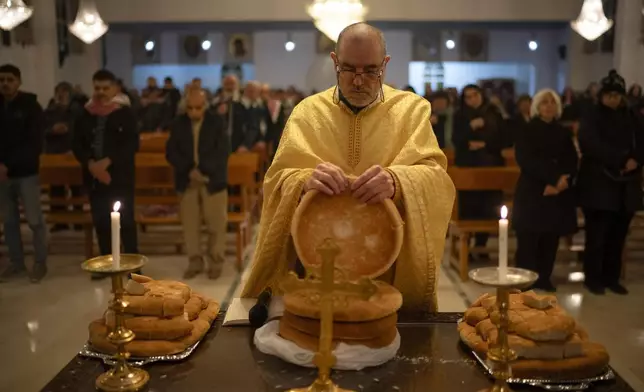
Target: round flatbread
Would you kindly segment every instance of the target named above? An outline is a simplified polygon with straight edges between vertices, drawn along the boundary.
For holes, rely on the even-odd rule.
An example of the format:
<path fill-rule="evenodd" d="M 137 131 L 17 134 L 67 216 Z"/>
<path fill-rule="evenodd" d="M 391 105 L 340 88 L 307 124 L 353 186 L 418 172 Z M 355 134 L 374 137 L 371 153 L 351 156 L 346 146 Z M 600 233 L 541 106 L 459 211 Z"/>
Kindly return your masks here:
<path fill-rule="evenodd" d="M 369 299 L 365 300 L 353 294 L 347 294 L 337 291 L 334 295 L 333 318 L 334 322 L 362 322 L 378 320 L 388 316 L 398 311 L 402 305 L 402 295 L 396 288 L 382 281 L 374 281 L 378 291 Z M 298 316 L 313 319 L 320 319 L 320 297 L 318 292 L 314 289 L 309 290 L 304 289 L 287 293 L 283 297 L 285 308 L 288 312 Z"/>
<path fill-rule="evenodd" d="M 312 351 L 317 351 L 319 348 L 319 337 L 312 336 L 299 331 L 286 323 L 280 322 L 279 333 L 284 339 L 291 341 L 298 345 L 300 347 Z M 377 338 L 365 340 L 356 340 L 334 339 L 332 343 L 332 349 L 334 349 L 340 342 L 351 345 L 360 345 L 375 349 L 386 347 L 392 344 L 396 337 L 397 333 L 397 329 L 395 326 Z"/>
<path fill-rule="evenodd" d="M 363 277 L 375 278 L 387 272 L 399 255 L 403 239 L 403 223 L 399 213 L 393 202 L 387 199 L 383 203 L 372 205 L 363 204 L 348 192 L 340 195 L 328 196 L 312 190 L 304 196 L 294 215 L 291 231 L 297 253 L 303 265 L 309 270 L 318 271 L 322 261 L 318 251 L 319 246 L 327 239 L 334 240 L 340 251 L 334 262 L 338 272 L 337 279 L 355 281 Z"/>
<path fill-rule="evenodd" d="M 396 327 L 397 319 L 397 312 L 376 321 L 350 323 L 346 322 L 333 322 L 333 335 L 335 339 L 360 340 L 366 340 L 375 339 L 385 334 L 392 329 Z M 295 315 L 289 312 L 284 312 L 280 322 L 288 324 L 291 327 L 301 332 L 318 338 L 320 334 L 320 320 L 301 317 Z"/>

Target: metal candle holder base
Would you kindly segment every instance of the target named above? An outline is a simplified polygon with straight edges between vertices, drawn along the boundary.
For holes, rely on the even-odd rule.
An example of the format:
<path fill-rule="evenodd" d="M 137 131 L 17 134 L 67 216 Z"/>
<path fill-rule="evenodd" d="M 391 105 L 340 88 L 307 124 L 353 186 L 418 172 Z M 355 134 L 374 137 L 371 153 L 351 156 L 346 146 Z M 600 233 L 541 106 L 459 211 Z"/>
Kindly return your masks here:
<path fill-rule="evenodd" d="M 509 320 L 508 316 L 510 291 L 514 289 L 520 289 L 528 287 L 536 281 L 539 276 L 535 272 L 518 268 L 508 268 L 507 276 L 501 276 L 498 267 L 486 267 L 473 270 L 469 272 L 469 277 L 475 282 L 488 287 L 493 287 L 497 289 L 496 303 L 499 311 L 498 334 L 497 344 L 488 350 L 487 357 L 492 366 L 495 383 L 489 392 L 513 392 L 506 381 L 512 377 L 511 367 L 511 363 L 517 359 L 516 353 L 509 347 L 508 338 L 508 326 Z"/>
<path fill-rule="evenodd" d="M 115 326 L 106 338 L 110 343 L 117 347 L 117 351 L 114 357 L 116 363 L 113 368 L 98 377 L 95 385 L 98 390 L 109 392 L 134 392 L 139 391 L 145 387 L 149 380 L 149 374 L 141 368 L 130 367 L 127 362 L 130 354 L 126 349 L 125 345 L 133 340 L 135 336 L 133 332 L 125 327 L 124 320 L 124 312 L 128 304 L 123 298 L 124 294 L 123 276 L 140 269 L 147 263 L 147 259 L 144 255 L 130 254 L 121 254 L 119 268 L 114 268 L 111 255 L 101 256 L 85 261 L 82 265 L 82 269 L 91 273 L 110 276 L 112 281 L 112 291 L 114 296 L 109 305 L 109 309 L 113 311 L 115 316 Z"/>

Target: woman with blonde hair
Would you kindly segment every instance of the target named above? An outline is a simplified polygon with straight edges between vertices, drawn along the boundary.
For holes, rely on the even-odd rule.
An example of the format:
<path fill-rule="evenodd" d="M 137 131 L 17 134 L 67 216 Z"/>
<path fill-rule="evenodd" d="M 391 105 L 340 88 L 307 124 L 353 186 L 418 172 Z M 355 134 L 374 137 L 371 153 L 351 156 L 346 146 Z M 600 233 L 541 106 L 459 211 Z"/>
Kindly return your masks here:
<path fill-rule="evenodd" d="M 533 99 L 531 110 L 532 118 L 521 133 L 517 134 L 516 149 L 517 162 L 521 169 L 521 174 L 515 191 L 513 213 L 513 226 L 517 235 L 517 245 L 516 266 L 539 272 L 539 277 L 533 288 L 553 292 L 557 290 L 550 280 L 559 245 L 560 237 L 574 233 L 577 229 L 575 196 L 570 189 L 577 172 L 577 163 L 578 159 L 570 131 L 559 123 L 562 112 L 561 100 L 556 92 L 550 89 L 545 89 L 538 92 Z"/>

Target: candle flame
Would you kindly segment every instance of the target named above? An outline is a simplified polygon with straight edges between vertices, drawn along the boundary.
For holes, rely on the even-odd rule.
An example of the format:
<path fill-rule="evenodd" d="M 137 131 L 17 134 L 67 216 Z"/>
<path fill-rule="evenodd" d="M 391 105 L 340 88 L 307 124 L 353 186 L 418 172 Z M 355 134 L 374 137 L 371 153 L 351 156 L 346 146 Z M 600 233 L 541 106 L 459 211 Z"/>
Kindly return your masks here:
<path fill-rule="evenodd" d="M 115 203 L 113 207 L 113 211 L 115 212 L 118 212 L 121 206 L 121 205 L 120 201 L 119 201 L 115 202 Z"/>
<path fill-rule="evenodd" d="M 501 218 L 503 219 L 507 219 L 508 213 L 508 209 L 504 204 L 501 209 Z"/>

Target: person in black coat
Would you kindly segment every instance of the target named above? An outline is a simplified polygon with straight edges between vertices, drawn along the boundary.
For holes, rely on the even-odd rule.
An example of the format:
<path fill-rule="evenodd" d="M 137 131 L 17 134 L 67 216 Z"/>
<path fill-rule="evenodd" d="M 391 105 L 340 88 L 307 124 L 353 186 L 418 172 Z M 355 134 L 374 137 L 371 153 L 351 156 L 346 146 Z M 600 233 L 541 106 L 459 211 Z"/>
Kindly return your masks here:
<path fill-rule="evenodd" d="M 139 139 L 135 117 L 131 108 L 126 105 L 127 100 L 117 93 L 116 77 L 110 71 L 100 70 L 93 75 L 94 94 L 75 124 L 73 135 L 73 153 L 82 166 L 85 185 L 88 191 L 92 215 L 101 255 L 111 254 L 111 225 L 110 214 L 116 201 L 121 202 L 121 236 L 124 253 L 138 253 L 137 232 L 134 215 L 135 163 L 135 155 L 138 149 Z"/>
<path fill-rule="evenodd" d="M 506 122 L 504 142 L 504 148 L 509 148 L 514 147 L 517 137 L 519 137 L 522 130 L 530 121 L 532 117 L 530 112 L 532 105 L 532 99 L 530 95 L 524 94 L 517 99 L 516 106 L 517 109 L 515 114 L 510 118 Z"/>
<path fill-rule="evenodd" d="M 38 282 L 47 274 L 47 248 L 46 227 L 41 207 L 41 189 L 39 179 L 40 155 L 43 143 L 43 112 L 35 94 L 20 91 L 21 81 L 21 72 L 19 68 L 10 64 L 0 65 L 0 222 L 4 222 L 4 231 L 10 262 L 0 275 L 0 282 L 22 276 L 26 271 L 21 230 L 21 220 L 20 205 L 33 236 L 34 264 L 29 276 L 33 284 Z"/>
<path fill-rule="evenodd" d="M 72 136 L 73 126 L 75 119 L 82 111 L 82 107 L 71 101 L 72 95 L 72 85 L 66 82 L 61 82 L 55 87 L 54 96 L 44 113 L 45 123 L 45 145 L 44 149 L 46 154 L 69 154 L 72 150 Z M 66 199 L 69 190 L 74 198 L 80 197 L 81 193 L 81 187 L 77 186 L 66 187 L 65 185 L 50 186 L 50 197 L 56 199 Z M 51 232 L 59 231 L 68 229 L 68 226 L 64 224 L 56 224 L 51 228 Z M 66 206 L 53 204 L 50 208 L 52 212 L 66 210 Z M 73 206 L 75 211 L 82 211 L 82 204 Z M 81 226 L 76 226 L 75 230 L 81 230 Z"/>
<path fill-rule="evenodd" d="M 536 271 L 539 275 L 538 281 L 534 284 L 534 288 L 552 292 L 557 291 L 550 279 L 557 253 L 560 237 L 574 233 L 577 229 L 575 196 L 571 188 L 577 172 L 578 159 L 571 132 L 558 122 L 562 112 L 561 100 L 553 90 L 545 89 L 536 94 L 531 110 L 532 118 L 518 136 L 515 148 L 517 163 L 522 171 L 515 191 L 512 222 L 517 236 L 517 244 L 516 263 L 518 267 Z"/>
<path fill-rule="evenodd" d="M 628 294 L 627 289 L 619 283 L 622 266 L 622 253 L 631 220 L 635 212 L 642 209 L 642 165 L 644 161 L 644 132 L 641 121 L 633 111 L 628 108 L 625 96 L 625 80 L 613 70 L 601 82 L 599 101 L 582 119 L 579 132 L 579 139 L 582 155 L 578 181 L 580 203 L 584 213 L 586 234 L 584 262 L 585 285 L 593 294 L 603 294 L 606 288 L 618 294 Z"/>
<path fill-rule="evenodd" d="M 207 101 L 205 93 L 199 90 L 193 90 L 186 96 L 186 114 L 178 117 L 173 124 L 166 148 L 166 158 L 173 167 L 175 174 L 175 185 L 180 201 L 181 218 L 189 261 L 188 267 L 184 274 L 184 279 L 191 279 L 205 270 L 205 258 L 208 262 L 208 277 L 213 280 L 221 275 L 225 254 L 228 204 L 227 199 L 228 158 L 230 153 L 229 141 L 222 117 L 207 111 Z M 205 256 L 201 250 L 201 234 L 202 222 L 205 222 L 208 232 L 208 250 Z"/>
<path fill-rule="evenodd" d="M 463 90 L 460 107 L 454 118 L 454 125 L 452 140 L 455 150 L 455 165 L 461 167 L 483 167 L 504 166 L 504 160 L 501 154 L 503 143 L 503 118 L 495 107 L 488 104 L 484 98 L 482 90 L 477 85 L 468 85 Z M 484 220 L 499 219 L 499 208 L 502 202 L 502 193 L 498 191 L 461 191 L 459 195 L 459 218 L 466 220 Z M 480 247 L 486 246 L 489 235 L 485 233 L 478 233 L 475 237 L 475 246 Z"/>

